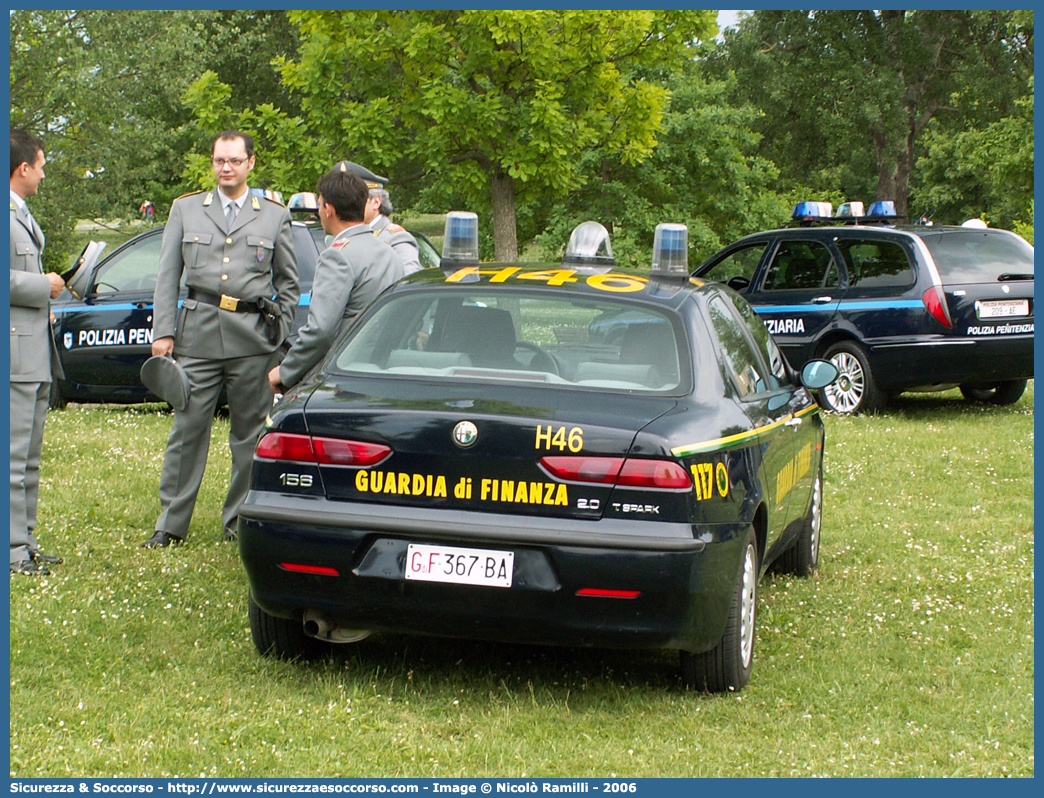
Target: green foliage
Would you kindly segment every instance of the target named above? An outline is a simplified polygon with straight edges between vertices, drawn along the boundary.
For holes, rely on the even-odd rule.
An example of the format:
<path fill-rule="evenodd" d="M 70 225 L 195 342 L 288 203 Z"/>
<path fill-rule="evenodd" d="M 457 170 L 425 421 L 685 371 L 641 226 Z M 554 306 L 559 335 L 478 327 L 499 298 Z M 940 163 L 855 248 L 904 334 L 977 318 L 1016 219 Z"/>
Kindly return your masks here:
<path fill-rule="evenodd" d="M 44 135 L 48 176 L 32 206 L 48 236 L 47 267 L 63 269 L 74 250 L 72 230 L 78 219 L 134 220 L 143 198 L 154 201 L 160 222 L 177 194 L 214 185 L 207 157 L 214 133 L 237 127 L 255 136 L 258 158 L 251 184 L 288 193 L 313 189 L 320 175 L 341 158 L 355 159 L 389 178 L 396 210 L 440 214 L 455 208 L 479 212 L 482 256 L 510 255 L 511 227 L 528 255 L 558 258 L 575 223 L 592 218 L 611 227 L 617 259 L 628 266 L 647 263 L 655 225 L 665 220 L 689 225 L 691 264 L 739 236 L 783 222 L 792 203 L 802 199 L 846 200 L 908 197 L 910 213 L 930 212 L 937 222 L 958 222 L 973 215 L 1033 237 L 1033 11 L 755 11 L 715 44 L 713 11 L 161 11 L 37 10 L 11 14 L 11 125 Z M 505 189 L 493 205 L 493 182 Z"/>
<path fill-rule="evenodd" d="M 1033 77 L 1029 81 L 1030 94 L 1015 101 L 1013 114 L 979 128 L 954 130 L 939 126 L 931 128 L 925 136 L 927 153 L 919 162 L 919 183 L 925 187 L 915 193 L 917 202 L 931 213 L 934 218 L 954 223 L 982 216 L 993 226 L 1012 230 L 1016 225 L 1033 225 L 1034 153 L 1033 146 L 1034 112 Z"/>
<path fill-rule="evenodd" d="M 284 12 L 218 11 L 75 11 L 16 11 L 11 14 L 11 128 L 23 127 L 44 139 L 48 159 L 46 180 L 32 206 L 47 235 L 46 264 L 53 269 L 64 269 L 72 252 L 72 232 L 77 219 L 137 219 L 142 201 L 150 198 L 162 218 L 174 197 L 200 184 L 181 182 L 187 155 L 207 151 L 214 131 L 190 128 L 191 114 L 181 101 L 186 89 L 208 67 L 217 70 L 242 103 L 261 95 L 288 102 L 278 88 L 278 75 L 267 62 L 295 43 Z"/>
<path fill-rule="evenodd" d="M 1003 11 L 755 11 L 724 37 L 723 47 L 709 60 L 719 76 L 733 71 L 739 78 L 733 103 L 748 102 L 765 112 L 757 128 L 764 136 L 763 154 L 779 167 L 783 182 L 839 189 L 849 199 L 894 199 L 901 214 L 906 212 L 916 160 L 924 151 L 922 136 L 934 120 L 955 132 L 981 128 L 1012 112 L 1013 102 L 1033 91 L 1025 81 L 1032 72 L 1032 17 L 1021 12 Z"/>
<path fill-rule="evenodd" d="M 43 138 L 48 158 L 47 177 L 33 206 L 49 240 L 44 259 L 51 268 L 65 268 L 76 218 L 136 218 L 140 204 L 147 197 L 162 209 L 175 194 L 171 178 L 178 170 L 176 152 L 184 142 L 177 128 L 186 115 L 177 98 L 202 57 L 199 39 L 187 13 L 79 11 L 14 11 L 11 16 L 11 128 L 23 127 Z"/>
<path fill-rule="evenodd" d="M 286 664 L 259 657 L 251 644 L 246 613 L 247 581 L 235 546 L 220 542 L 220 512 L 228 475 L 227 420 L 216 420 L 210 458 L 187 544 L 175 550 L 142 551 L 159 509 L 156 491 L 171 415 L 153 407 L 70 407 L 49 414 L 43 450 L 39 538 L 45 550 L 67 558 L 48 579 L 12 577 L 10 588 L 10 774 L 13 778 L 170 777 L 566 777 L 578 775 L 626 777 L 1032 777 L 1034 773 L 1034 410 L 1032 385 L 1026 396 L 1010 408 L 983 407 L 963 401 L 958 394 L 904 396 L 876 417 L 827 417 L 821 568 L 812 580 L 769 575 L 761 584 L 753 678 L 744 692 L 711 697 L 682 690 L 673 652 L 558 649 L 378 634 L 314 664 Z"/>
<path fill-rule="evenodd" d="M 778 175 L 774 165 L 758 154 L 761 136 L 752 129 L 761 113 L 750 107 L 734 107 L 724 102 L 733 82 L 708 79 L 700 65 L 692 61 L 673 72 L 668 83 L 671 99 L 661 127 L 660 143 L 649 159 L 637 166 L 599 152 L 580 162 L 585 174 L 565 200 L 555 204 L 537 241 L 544 258 L 560 258 L 572 229 L 580 222 L 591 218 L 611 228 L 614 254 L 620 265 L 648 267 L 655 226 L 662 222 L 685 223 L 689 229 L 690 266 L 696 265 L 732 239 L 783 223 L 789 210 L 789 198 L 772 191 Z"/>
<path fill-rule="evenodd" d="M 284 83 L 298 94 L 317 148 L 362 162 L 401 183 L 420 178 L 446 187 L 479 213 L 492 208 L 491 182 L 495 175 L 507 176 L 517 202 L 529 202 L 564 193 L 584 177 L 577 167 L 583 153 L 598 150 L 631 165 L 646 159 L 653 150 L 667 93 L 658 81 L 643 79 L 638 70 L 666 71 L 682 63 L 691 42 L 714 32 L 712 12 L 594 11 L 483 11 L 293 12 L 301 40 L 298 59 L 281 63 Z M 514 209 L 503 209 L 514 226 Z"/>

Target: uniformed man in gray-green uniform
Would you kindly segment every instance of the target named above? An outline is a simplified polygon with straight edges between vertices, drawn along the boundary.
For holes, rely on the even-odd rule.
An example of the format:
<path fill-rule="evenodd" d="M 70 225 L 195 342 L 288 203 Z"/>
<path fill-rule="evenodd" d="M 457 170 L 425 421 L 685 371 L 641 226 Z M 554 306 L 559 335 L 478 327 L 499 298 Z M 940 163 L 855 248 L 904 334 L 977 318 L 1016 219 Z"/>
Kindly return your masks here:
<path fill-rule="evenodd" d="M 141 545 L 148 548 L 171 546 L 185 540 L 206 464 L 213 416 L 220 394 L 225 391 L 229 408 L 232 472 L 221 518 L 224 539 L 236 540 L 239 508 L 247 493 L 254 448 L 273 400 L 266 377 L 281 355 L 281 345 L 291 331 L 300 292 L 288 209 L 276 201 L 251 194 L 246 181 L 256 161 L 251 136 L 237 131 L 225 131 L 213 141 L 212 160 L 217 189 L 182 196 L 174 201 L 163 236 L 154 305 L 152 355 L 173 355 L 189 377 L 189 398 L 184 410 L 176 410 L 165 454 L 159 489 L 161 511 L 152 537 Z M 183 280 L 189 292 L 179 310 L 179 287 Z"/>
<path fill-rule="evenodd" d="M 45 242 L 43 231 L 30 212 L 26 199 L 36 195 L 44 176 L 45 155 L 42 141 L 24 131 L 14 129 L 11 133 L 10 182 L 10 460 L 11 471 L 10 518 L 10 566 L 12 574 L 49 575 L 48 565 L 60 564 L 63 558 L 42 553 L 36 538 L 37 514 L 43 434 L 52 379 L 63 376 L 50 326 L 50 302 L 60 294 L 66 284 L 57 273 L 43 271 L 42 258 Z"/>
<path fill-rule="evenodd" d="M 269 372 L 269 384 L 274 392 L 281 393 L 295 385 L 326 355 L 339 332 L 351 324 L 381 292 L 403 277 L 402 264 L 389 245 L 379 239 L 364 219 L 369 193 L 366 183 L 355 173 L 335 168 L 320 179 L 317 187 L 319 216 L 325 232 L 333 237 L 331 243 L 320 255 L 316 266 L 307 321 L 299 330 L 296 341 L 282 362 Z"/>
<path fill-rule="evenodd" d="M 365 217 L 365 222 L 370 225 L 378 237 L 390 245 L 402 261 L 405 275 L 409 275 L 422 269 L 419 259 L 419 247 L 415 237 L 399 225 L 392 223 L 389 217 L 393 210 L 389 194 L 384 187 L 388 180 L 359 165 L 349 161 L 341 161 L 335 166 L 336 170 L 354 172 L 366 182 L 369 193 Z"/>

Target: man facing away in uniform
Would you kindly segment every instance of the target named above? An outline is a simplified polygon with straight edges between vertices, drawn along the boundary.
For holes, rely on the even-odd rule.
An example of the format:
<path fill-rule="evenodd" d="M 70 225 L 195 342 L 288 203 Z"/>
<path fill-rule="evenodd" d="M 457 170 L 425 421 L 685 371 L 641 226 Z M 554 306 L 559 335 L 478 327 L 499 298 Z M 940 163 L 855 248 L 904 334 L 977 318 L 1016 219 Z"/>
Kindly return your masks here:
<path fill-rule="evenodd" d="M 403 277 L 402 264 L 389 245 L 379 240 L 364 218 L 369 192 L 364 181 L 354 173 L 335 169 L 320 178 L 317 189 L 319 216 L 324 229 L 334 239 L 320 255 L 316 267 L 307 322 L 299 329 L 297 339 L 282 362 L 269 372 L 269 383 L 273 391 L 280 393 L 298 383 L 310 369 L 326 355 L 339 331 L 349 326 L 381 292 Z"/>
<path fill-rule="evenodd" d="M 349 161 L 341 161 L 335 166 L 335 170 L 352 172 L 358 175 L 366 183 L 369 193 L 364 220 L 372 228 L 379 239 L 389 244 L 402 261 L 405 275 L 409 275 L 422 269 L 419 259 L 419 247 L 415 237 L 399 225 L 392 223 L 389 217 L 393 210 L 389 194 L 384 186 L 387 182 L 387 178 L 379 176 L 364 167 Z"/>
<path fill-rule="evenodd" d="M 278 362 L 281 345 L 291 330 L 300 292 L 288 210 L 281 203 L 251 194 L 246 181 L 256 161 L 251 137 L 235 130 L 221 133 L 212 144 L 212 163 L 218 189 L 186 195 L 174 201 L 163 236 L 154 305 L 152 355 L 174 355 L 189 378 L 189 398 L 184 410 L 176 411 L 165 454 L 159 489 L 161 509 L 153 536 L 141 546 L 154 549 L 180 543 L 186 538 L 207 459 L 212 421 L 221 390 L 225 390 L 229 407 L 232 472 L 221 518 L 225 540 L 236 540 L 239 508 L 247 493 L 254 448 L 273 398 L 266 388 L 268 371 Z M 177 305 L 182 278 L 189 291 L 181 309 Z"/>
<path fill-rule="evenodd" d="M 44 176 L 45 158 L 42 141 L 23 131 L 11 131 L 10 222 L 10 322 L 11 332 L 10 399 L 11 476 L 10 529 L 11 574 L 48 575 L 47 564 L 61 564 L 63 558 L 42 553 L 35 537 L 43 433 L 52 378 L 63 375 L 50 327 L 50 301 L 58 296 L 64 287 L 63 279 L 56 273 L 43 273 L 41 258 L 45 242 L 44 234 L 28 209 L 26 199 L 35 195 Z"/>

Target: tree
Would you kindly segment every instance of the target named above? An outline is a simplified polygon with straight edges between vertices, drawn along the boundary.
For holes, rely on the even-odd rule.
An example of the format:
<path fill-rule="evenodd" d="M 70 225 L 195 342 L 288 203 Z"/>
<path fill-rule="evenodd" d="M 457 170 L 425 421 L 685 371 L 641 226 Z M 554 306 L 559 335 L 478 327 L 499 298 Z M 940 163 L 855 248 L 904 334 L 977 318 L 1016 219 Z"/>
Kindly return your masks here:
<path fill-rule="evenodd" d="M 1016 103 L 1015 113 L 981 128 L 954 132 L 941 128 L 931 129 L 926 136 L 926 154 L 919 160 L 920 184 L 914 188 L 919 206 L 926 208 L 934 216 L 945 220 L 956 221 L 983 216 L 993 226 L 1011 229 L 1027 224 L 1032 228 L 1034 185 L 1034 153 L 1032 144 L 1034 125 L 1034 100 L 1032 91 Z"/>
<path fill-rule="evenodd" d="M 15 11 L 11 16 L 11 127 L 23 127 L 43 138 L 48 156 L 47 176 L 37 204 L 50 241 L 44 256 L 51 267 L 64 267 L 75 221 L 84 218 L 129 216 L 136 213 L 143 199 L 150 198 L 160 207 L 170 200 L 181 171 L 179 125 L 188 119 L 179 98 L 202 51 L 189 15 L 181 12 L 158 13 L 82 11 Z"/>
<path fill-rule="evenodd" d="M 781 167 L 783 179 L 798 182 L 810 175 L 824 187 L 844 188 L 849 195 L 895 200 L 898 212 L 905 214 L 920 140 L 934 118 L 957 112 L 952 103 L 954 95 L 971 84 L 989 88 L 993 102 L 1002 106 L 1024 91 L 1024 77 L 1032 68 L 1032 49 L 1023 38 L 1008 35 L 1013 12 L 991 11 L 755 11 L 728 34 L 714 63 L 721 72 L 733 71 L 738 77 L 739 96 L 764 110 L 765 155 Z M 872 168 L 872 179 L 861 176 Z"/>
<path fill-rule="evenodd" d="M 420 179 L 450 187 L 464 196 L 473 209 L 491 208 L 497 259 L 513 260 L 517 257 L 516 202 L 567 192 L 582 176 L 578 167 L 583 153 L 595 150 L 617 155 L 626 163 L 638 163 L 653 151 L 667 93 L 661 83 L 638 75 L 668 69 L 688 57 L 690 44 L 715 32 L 714 12 L 594 11 L 480 11 L 295 12 L 290 15 L 300 31 L 299 59 L 282 63 L 283 80 L 300 96 L 304 119 L 330 161 L 345 157 L 363 161 L 401 183 Z"/>
<path fill-rule="evenodd" d="M 729 106 L 727 98 L 732 91 L 731 80 L 709 80 L 700 62 L 690 60 L 672 73 L 667 82 L 671 98 L 664 115 L 656 149 L 648 159 L 637 165 L 624 164 L 621 159 L 592 154 L 583 161 L 589 176 L 553 207 L 544 231 L 538 238 L 540 256 L 550 259 L 560 258 L 572 228 L 580 222 L 591 218 L 611 228 L 615 259 L 624 266 L 648 266 L 656 224 L 664 222 L 685 223 L 689 229 L 690 264 L 694 266 L 733 239 L 760 229 L 777 226 L 786 216 L 792 199 L 773 190 L 779 174 L 775 166 L 757 154 L 761 136 L 753 130 L 762 114 L 754 108 Z"/>
<path fill-rule="evenodd" d="M 189 125 L 193 117 L 181 98 L 189 86 L 208 66 L 218 70 L 237 96 L 250 101 L 267 93 L 286 102 L 271 60 L 296 43 L 284 13 L 237 11 L 143 12 L 79 10 L 75 11 L 16 11 L 11 14 L 10 125 L 43 137 L 48 156 L 47 177 L 34 209 L 49 236 L 44 258 L 52 269 L 65 267 L 76 219 L 135 217 L 142 201 L 149 198 L 163 214 L 173 198 L 192 186 L 183 184 L 186 153 L 209 145 L 213 131 L 197 131 Z"/>

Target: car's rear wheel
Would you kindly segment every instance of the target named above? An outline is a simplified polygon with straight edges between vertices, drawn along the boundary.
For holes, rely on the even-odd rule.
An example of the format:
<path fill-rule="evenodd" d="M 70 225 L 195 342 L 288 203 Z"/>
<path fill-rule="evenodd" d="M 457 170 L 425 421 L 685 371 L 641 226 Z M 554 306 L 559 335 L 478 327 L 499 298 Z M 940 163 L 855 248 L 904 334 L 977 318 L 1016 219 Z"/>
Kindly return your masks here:
<path fill-rule="evenodd" d="M 325 652 L 326 646 L 323 642 L 305 634 L 301 622 L 269 615 L 256 604 L 251 596 L 248 596 L 248 612 L 252 638 L 256 648 L 263 655 L 289 660 L 298 659 L 313 659 Z"/>
<path fill-rule="evenodd" d="M 831 345 L 823 356 L 838 368 L 839 374 L 836 380 L 821 391 L 820 396 L 824 405 L 829 409 L 840 414 L 872 413 L 882 409 L 887 402 L 887 395 L 878 387 L 871 370 L 865 349 L 857 343 L 850 341 L 842 341 Z"/>
<path fill-rule="evenodd" d="M 685 651 L 680 652 L 682 678 L 686 687 L 709 692 L 721 692 L 741 689 L 748 683 L 752 667 L 755 633 L 758 572 L 758 553 L 754 530 L 750 529 L 744 544 L 740 567 L 724 633 L 714 648 L 707 652 L 693 654 Z"/>
<path fill-rule="evenodd" d="M 1008 405 L 1017 402 L 1025 392 L 1029 380 L 1014 380 L 994 383 L 985 383 L 963 384 L 958 387 L 965 398 L 971 401 L 1001 405 Z"/>
<path fill-rule="evenodd" d="M 779 563 L 781 570 L 803 577 L 810 576 L 818 566 L 820 542 L 823 496 L 822 463 L 821 463 L 814 482 L 811 504 L 802 529 L 795 544 L 780 556 Z"/>

